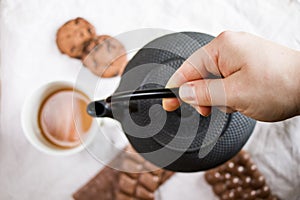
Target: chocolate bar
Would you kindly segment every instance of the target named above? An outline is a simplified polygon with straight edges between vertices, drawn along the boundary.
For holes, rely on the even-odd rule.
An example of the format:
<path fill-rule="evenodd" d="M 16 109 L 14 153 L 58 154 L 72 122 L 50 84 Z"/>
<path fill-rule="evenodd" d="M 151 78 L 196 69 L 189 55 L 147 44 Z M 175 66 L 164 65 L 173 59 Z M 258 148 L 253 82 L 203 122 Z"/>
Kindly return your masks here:
<path fill-rule="evenodd" d="M 277 196 L 272 194 L 270 189 L 267 185 L 264 177 L 259 171 L 256 166 L 251 159 L 249 154 L 245 151 L 242 151 L 233 158 L 222 165 L 206 172 L 205 177 L 206 181 L 211 185 L 214 193 L 222 200 L 234 200 L 238 199 L 253 200 L 280 200 Z"/>
<path fill-rule="evenodd" d="M 174 174 L 172 172 L 162 169 L 158 169 L 154 171 L 148 171 L 155 167 L 150 163 L 136 153 L 121 153 L 111 162 L 114 162 L 114 166 L 119 165 L 125 171 L 120 171 L 113 169 L 109 167 L 105 167 L 91 180 L 74 194 L 73 197 L 76 200 L 154 200 L 155 198 L 154 194 L 157 189 Z M 131 147 L 127 147 L 125 150 L 131 152 L 135 152 Z M 133 171 L 139 172 L 135 174 Z"/>

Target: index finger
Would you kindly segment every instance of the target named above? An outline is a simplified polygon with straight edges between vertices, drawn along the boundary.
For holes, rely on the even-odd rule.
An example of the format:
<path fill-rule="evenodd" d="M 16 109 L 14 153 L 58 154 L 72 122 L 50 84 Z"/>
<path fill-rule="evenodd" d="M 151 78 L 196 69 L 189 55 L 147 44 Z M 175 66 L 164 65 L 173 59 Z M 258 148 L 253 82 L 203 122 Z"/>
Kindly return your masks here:
<path fill-rule="evenodd" d="M 206 78 L 209 74 L 209 72 L 215 74 L 219 74 L 219 72 L 218 68 L 213 60 L 206 50 L 206 46 L 204 46 L 193 53 L 178 69 L 171 77 L 166 86 L 168 88 L 180 87 L 183 84 L 190 81 L 198 80 Z M 163 106 L 165 110 L 170 111 L 175 110 L 180 104 L 179 100 L 177 99 L 163 99 Z"/>
<path fill-rule="evenodd" d="M 193 53 L 178 69 L 171 77 L 166 86 L 167 88 L 178 87 L 184 83 L 190 81 L 202 79 L 208 76 L 208 72 L 207 67 L 211 65 L 214 65 L 214 63 L 209 55 L 205 49 L 205 47 L 202 47 Z M 208 67 L 211 68 L 213 67 Z"/>

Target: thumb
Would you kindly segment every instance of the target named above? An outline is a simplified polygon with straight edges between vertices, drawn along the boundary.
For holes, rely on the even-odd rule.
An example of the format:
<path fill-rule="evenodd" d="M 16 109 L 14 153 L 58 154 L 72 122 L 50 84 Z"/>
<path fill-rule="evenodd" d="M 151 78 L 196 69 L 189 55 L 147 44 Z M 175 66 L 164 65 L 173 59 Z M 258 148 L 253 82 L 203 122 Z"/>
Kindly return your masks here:
<path fill-rule="evenodd" d="M 188 82 L 180 86 L 179 93 L 180 99 L 185 102 L 194 106 L 230 106 L 230 101 L 232 97 L 230 95 L 227 85 L 228 80 L 226 78 L 224 79 L 204 79 Z"/>

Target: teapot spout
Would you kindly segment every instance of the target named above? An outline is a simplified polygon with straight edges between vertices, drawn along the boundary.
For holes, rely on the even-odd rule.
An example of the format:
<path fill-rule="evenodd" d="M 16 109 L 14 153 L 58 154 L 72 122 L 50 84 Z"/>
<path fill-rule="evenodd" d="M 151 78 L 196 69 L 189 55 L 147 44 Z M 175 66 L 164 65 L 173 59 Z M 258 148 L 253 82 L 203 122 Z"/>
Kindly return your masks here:
<path fill-rule="evenodd" d="M 94 101 L 88 104 L 87 108 L 87 112 L 90 116 L 95 117 L 108 117 L 113 118 L 111 107 L 110 103 L 108 103 L 104 100 L 99 100 L 101 101 Z"/>

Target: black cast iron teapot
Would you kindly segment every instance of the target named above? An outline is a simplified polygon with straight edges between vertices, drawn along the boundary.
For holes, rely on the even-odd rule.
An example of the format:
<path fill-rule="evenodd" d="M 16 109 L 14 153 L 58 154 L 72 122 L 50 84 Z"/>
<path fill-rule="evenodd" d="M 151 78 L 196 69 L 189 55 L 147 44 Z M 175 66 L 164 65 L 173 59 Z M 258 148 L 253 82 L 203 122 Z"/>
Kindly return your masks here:
<path fill-rule="evenodd" d="M 223 113 L 216 108 L 212 108 L 212 114 L 208 117 L 201 116 L 196 110 L 186 103 L 182 103 L 179 109 L 172 112 L 167 112 L 162 109 L 162 98 L 178 97 L 178 89 L 164 89 L 167 82 L 171 76 L 192 53 L 211 41 L 213 37 L 202 33 L 186 32 L 165 35 L 152 41 L 143 47 L 131 60 L 126 67 L 119 86 L 114 95 L 104 100 L 96 101 L 89 104 L 87 110 L 90 115 L 94 117 L 110 117 L 120 121 L 123 129 L 131 145 L 146 159 L 160 167 L 174 171 L 189 172 L 206 170 L 217 166 L 225 162 L 237 154 L 247 141 L 253 130 L 255 125 L 255 121 L 237 112 L 230 114 Z"/>

